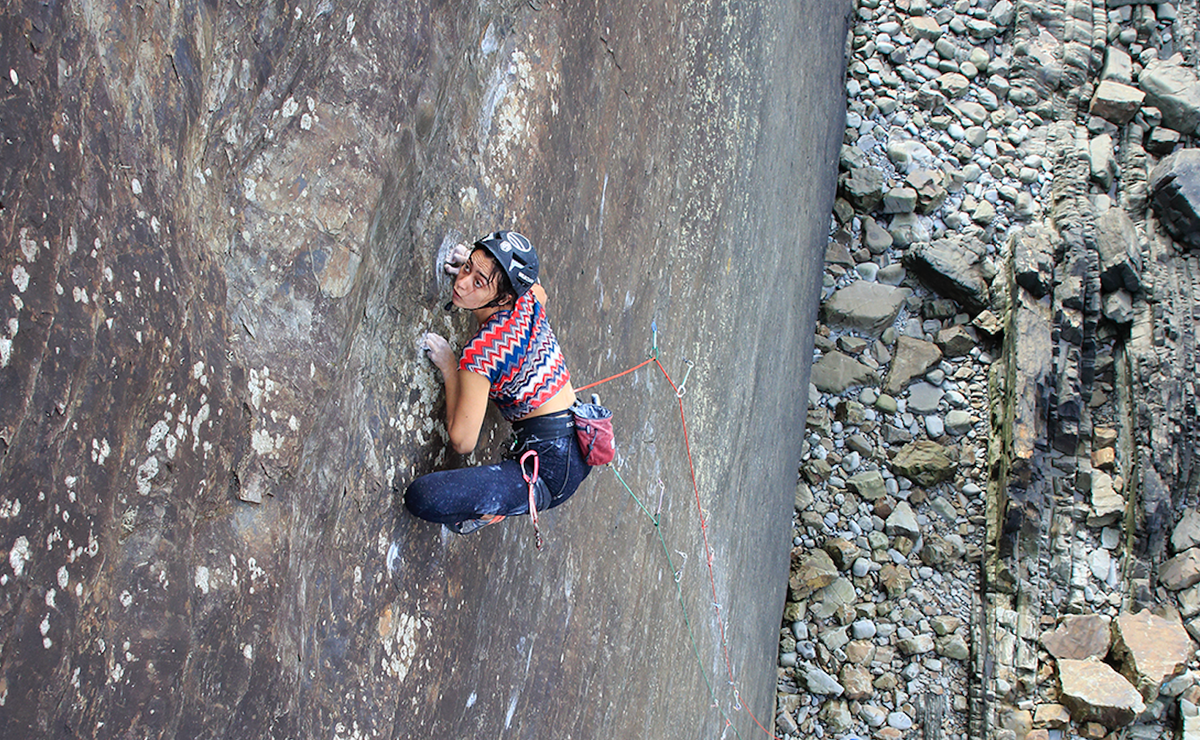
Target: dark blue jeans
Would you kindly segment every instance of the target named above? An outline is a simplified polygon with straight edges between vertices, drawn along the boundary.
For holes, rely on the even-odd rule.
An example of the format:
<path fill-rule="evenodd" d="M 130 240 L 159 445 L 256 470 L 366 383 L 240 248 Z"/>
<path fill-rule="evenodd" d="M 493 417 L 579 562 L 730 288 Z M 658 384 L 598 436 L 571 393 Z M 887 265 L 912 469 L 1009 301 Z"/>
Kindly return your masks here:
<path fill-rule="evenodd" d="M 524 479 L 519 461 L 515 459 L 505 459 L 498 464 L 434 472 L 417 478 L 407 487 L 404 504 L 413 515 L 432 522 L 454 524 L 486 516 L 497 515 L 509 516 L 528 513 L 528 485 Z M 546 485 L 546 492 L 536 499 L 538 511 L 554 508 L 568 499 L 590 472 L 590 467 L 584 461 L 574 434 L 568 437 L 529 443 L 527 447 L 537 451 L 539 459 L 539 477 Z M 526 469 L 532 469 L 532 461 L 528 461 Z"/>

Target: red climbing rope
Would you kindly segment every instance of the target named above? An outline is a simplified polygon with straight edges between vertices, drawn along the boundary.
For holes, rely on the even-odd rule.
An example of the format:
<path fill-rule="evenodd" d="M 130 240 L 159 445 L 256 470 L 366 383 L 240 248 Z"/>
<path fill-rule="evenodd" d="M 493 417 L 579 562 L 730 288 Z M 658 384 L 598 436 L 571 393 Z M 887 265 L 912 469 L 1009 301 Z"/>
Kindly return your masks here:
<path fill-rule="evenodd" d="M 657 330 L 655 326 L 654 331 L 654 340 L 651 357 L 641 363 L 622 372 L 575 389 L 582 391 L 618 378 L 633 372 L 650 363 L 654 362 L 674 391 L 677 399 L 684 443 L 705 552 L 712 597 L 712 603 L 717 621 L 724 660 L 730 685 L 734 693 L 735 710 L 741 710 L 743 706 L 733 670 L 725 624 L 716 590 L 713 551 L 707 536 L 707 520 L 702 506 L 683 403 L 684 393 L 688 376 L 685 372 L 684 380 L 677 386 L 657 356 Z M 775 740 L 782 740 L 763 725 L 748 706 L 744 706 L 747 714 L 762 731 Z M 693 363 L 688 361 L 688 373 Z M 730 725 L 727 716 L 725 724 Z"/>

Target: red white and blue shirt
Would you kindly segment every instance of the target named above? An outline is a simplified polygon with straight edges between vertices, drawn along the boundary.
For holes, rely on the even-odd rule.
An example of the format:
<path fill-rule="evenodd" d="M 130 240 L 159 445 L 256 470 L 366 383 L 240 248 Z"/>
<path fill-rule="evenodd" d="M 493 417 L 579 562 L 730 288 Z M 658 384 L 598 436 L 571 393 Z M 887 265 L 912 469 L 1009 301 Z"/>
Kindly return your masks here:
<path fill-rule="evenodd" d="M 489 396 L 507 421 L 521 419 L 549 400 L 566 385 L 570 378 L 562 352 L 547 320 L 544 308 L 535 298 L 532 291 L 528 291 L 515 302 L 511 310 L 498 311 L 485 322 L 463 350 L 458 368 L 486 376 L 491 384 Z"/>

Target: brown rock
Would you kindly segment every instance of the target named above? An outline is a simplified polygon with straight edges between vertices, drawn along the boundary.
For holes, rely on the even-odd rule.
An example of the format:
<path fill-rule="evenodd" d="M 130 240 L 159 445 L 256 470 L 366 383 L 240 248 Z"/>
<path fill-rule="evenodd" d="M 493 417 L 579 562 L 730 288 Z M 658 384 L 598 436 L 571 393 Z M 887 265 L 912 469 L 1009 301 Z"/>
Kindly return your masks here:
<path fill-rule="evenodd" d="M 1045 729 L 1033 729 L 1025 735 L 1025 740 L 1049 740 L 1049 731 Z"/>
<path fill-rule="evenodd" d="M 832 561 L 839 571 L 848 569 L 861 552 L 857 545 L 843 538 L 835 537 L 827 540 L 822 548 L 830 557 Z"/>
<path fill-rule="evenodd" d="M 908 568 L 902 565 L 890 563 L 882 568 L 879 575 L 879 582 L 891 598 L 897 598 L 905 594 L 912 585 L 914 581 Z"/>
<path fill-rule="evenodd" d="M 1158 575 L 1160 583 L 1169 590 L 1178 591 L 1200 583 L 1200 548 L 1191 548 L 1165 561 L 1160 567 Z"/>
<path fill-rule="evenodd" d="M 1098 658 L 1092 657 L 1085 660 L 1060 659 L 1058 663 L 1059 679 L 1061 687 L 1060 700 L 1069 710 L 1075 722 L 1096 722 L 1110 728 L 1118 728 L 1130 724 L 1136 716 L 1146 709 L 1140 693 L 1124 677 Z"/>
<path fill-rule="evenodd" d="M 873 641 L 867 639 L 850 641 L 843 649 L 846 654 L 848 662 L 857 665 L 869 665 L 875 660 L 876 652 L 876 647 Z"/>
<path fill-rule="evenodd" d="M 843 667 L 840 676 L 840 682 L 844 689 L 844 697 L 849 700 L 859 700 L 873 696 L 874 690 L 872 683 L 873 677 L 868 667 L 850 664 Z"/>
<path fill-rule="evenodd" d="M 1091 463 L 1093 467 L 1107 471 L 1111 471 L 1115 465 L 1115 450 L 1111 447 L 1100 448 L 1092 451 L 1091 458 Z"/>
<path fill-rule="evenodd" d="M 1034 726 L 1039 728 L 1058 729 L 1065 729 L 1070 724 L 1070 714 L 1066 707 L 1060 704 L 1041 704 L 1036 707 L 1034 717 Z"/>
<path fill-rule="evenodd" d="M 1054 630 L 1044 632 L 1040 639 L 1041 643 L 1052 656 L 1059 659 L 1083 660 L 1089 657 L 1103 658 L 1108 654 L 1111 638 L 1111 621 L 1108 617 L 1096 614 L 1066 615 Z"/>
<path fill-rule="evenodd" d="M 935 344 L 908 336 L 900 336 L 897 340 L 895 348 L 893 362 L 883 390 L 889 394 L 899 394 L 915 378 L 923 375 L 942 360 L 942 352 Z"/>
<path fill-rule="evenodd" d="M 1126 613 L 1119 615 L 1113 626 L 1113 657 L 1120 662 L 1121 672 L 1141 693 L 1146 700 L 1152 700 L 1157 696 L 1162 683 L 1182 670 L 1194 651 L 1194 646 L 1187 632 L 1178 618 L 1168 620 L 1146 610 L 1133 614 Z"/>
<path fill-rule="evenodd" d="M 950 457 L 945 447 L 935 442 L 927 440 L 918 440 L 902 447 L 890 463 L 893 471 L 925 486 L 930 486 L 953 478 L 957 465 Z"/>
<path fill-rule="evenodd" d="M 802 548 L 795 548 L 792 552 L 792 568 L 788 578 L 793 600 L 799 601 L 833 582 L 838 577 L 838 571 L 829 555 L 823 550 L 806 551 Z"/>

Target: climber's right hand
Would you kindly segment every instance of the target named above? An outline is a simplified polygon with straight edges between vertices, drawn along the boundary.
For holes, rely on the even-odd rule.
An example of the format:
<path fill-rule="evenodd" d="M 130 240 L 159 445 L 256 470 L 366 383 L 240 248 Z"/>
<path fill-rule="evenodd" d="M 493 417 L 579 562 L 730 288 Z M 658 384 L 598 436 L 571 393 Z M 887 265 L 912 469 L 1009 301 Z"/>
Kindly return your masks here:
<path fill-rule="evenodd" d="M 456 276 L 459 273 L 461 266 L 467 262 L 470 255 L 470 251 L 466 245 L 460 244 L 453 248 L 447 257 L 444 267 L 445 273 Z"/>

